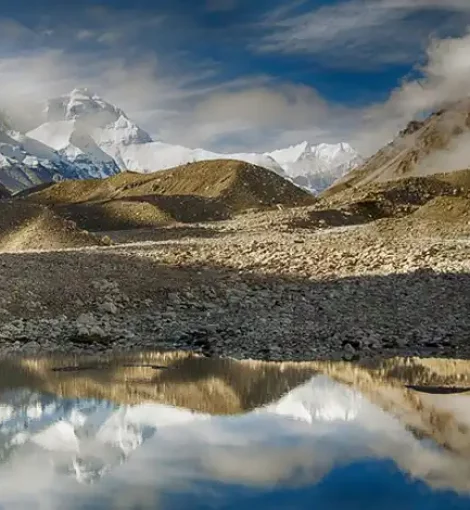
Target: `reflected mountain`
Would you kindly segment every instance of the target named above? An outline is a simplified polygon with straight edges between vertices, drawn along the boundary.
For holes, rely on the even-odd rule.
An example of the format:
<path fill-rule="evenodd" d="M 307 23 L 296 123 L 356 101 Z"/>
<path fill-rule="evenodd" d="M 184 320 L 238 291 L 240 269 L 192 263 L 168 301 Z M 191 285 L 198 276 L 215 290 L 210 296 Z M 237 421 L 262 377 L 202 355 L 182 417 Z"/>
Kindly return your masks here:
<path fill-rule="evenodd" d="M 459 360 L 396 359 L 364 364 L 341 362 L 278 363 L 210 359 L 184 353 L 148 353 L 130 356 L 90 358 L 13 359 L 0 361 L 0 508 L 234 508 L 243 505 L 253 508 L 408 508 L 413 509 L 470 508 L 470 379 L 470 362 Z"/>

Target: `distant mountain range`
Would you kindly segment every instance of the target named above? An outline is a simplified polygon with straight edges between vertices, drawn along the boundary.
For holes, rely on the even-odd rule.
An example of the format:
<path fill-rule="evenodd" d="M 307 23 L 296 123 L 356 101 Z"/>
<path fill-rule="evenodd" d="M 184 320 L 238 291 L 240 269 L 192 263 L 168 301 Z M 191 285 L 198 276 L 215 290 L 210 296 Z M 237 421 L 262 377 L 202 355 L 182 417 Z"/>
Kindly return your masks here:
<path fill-rule="evenodd" d="M 150 135 L 136 124 L 119 108 L 105 101 L 87 89 L 75 89 L 69 94 L 48 101 L 44 113 L 46 122 L 26 134 L 19 133 L 0 121 L 0 182 L 13 192 L 46 182 L 71 179 L 103 178 L 128 170 L 147 173 L 174 167 L 190 162 L 219 159 L 234 159 L 244 161 L 267 168 L 312 191 L 321 191 L 364 161 L 359 154 L 346 143 L 333 145 L 323 144 L 314 146 L 306 142 L 270 153 L 247 153 L 223 154 L 166 143 L 152 139 Z"/>
<path fill-rule="evenodd" d="M 282 168 L 288 177 L 292 179 L 296 184 L 316 192 L 326 189 L 338 179 L 344 176 L 350 171 L 363 163 L 364 159 L 347 143 L 312 145 L 305 141 L 297 145 L 284 149 L 274 151 L 266 155 L 274 159 Z"/>

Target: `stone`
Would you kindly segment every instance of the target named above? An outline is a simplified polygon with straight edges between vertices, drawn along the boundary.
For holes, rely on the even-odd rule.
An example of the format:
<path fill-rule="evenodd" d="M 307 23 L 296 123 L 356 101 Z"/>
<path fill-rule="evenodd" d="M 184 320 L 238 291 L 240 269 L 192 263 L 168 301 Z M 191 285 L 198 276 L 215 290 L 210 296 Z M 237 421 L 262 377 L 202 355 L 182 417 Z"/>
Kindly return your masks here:
<path fill-rule="evenodd" d="M 118 308 L 113 302 L 107 301 L 100 305 L 99 306 L 99 310 L 106 313 L 113 315 L 117 314 L 118 310 Z"/>

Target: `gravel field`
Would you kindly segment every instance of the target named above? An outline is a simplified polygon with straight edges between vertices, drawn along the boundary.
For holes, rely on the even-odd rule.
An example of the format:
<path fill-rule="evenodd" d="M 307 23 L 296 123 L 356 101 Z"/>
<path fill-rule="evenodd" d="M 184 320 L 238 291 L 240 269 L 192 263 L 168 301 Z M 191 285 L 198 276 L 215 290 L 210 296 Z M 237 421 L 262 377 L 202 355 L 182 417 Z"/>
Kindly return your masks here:
<path fill-rule="evenodd" d="M 245 214 L 231 221 L 157 229 L 109 233 L 115 245 L 53 251 L 6 253 L 0 254 L 0 354 L 57 352 L 73 354 L 153 349 L 189 349 L 211 356 L 278 360 L 347 359 L 417 355 L 466 358 L 470 352 L 470 242 L 470 226 L 466 223 L 450 229 L 407 218 L 381 220 L 363 225 L 344 228 L 292 228 L 293 220 L 309 215 L 306 208 L 292 210 Z"/>

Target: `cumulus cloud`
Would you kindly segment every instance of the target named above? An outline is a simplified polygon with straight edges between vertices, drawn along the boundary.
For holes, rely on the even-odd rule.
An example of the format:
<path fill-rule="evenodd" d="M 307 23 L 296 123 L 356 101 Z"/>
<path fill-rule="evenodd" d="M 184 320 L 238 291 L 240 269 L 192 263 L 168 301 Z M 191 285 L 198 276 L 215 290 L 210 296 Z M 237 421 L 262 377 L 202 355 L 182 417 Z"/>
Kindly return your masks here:
<path fill-rule="evenodd" d="M 384 103 L 373 105 L 365 109 L 362 113 L 358 133 L 352 140 L 364 153 L 369 153 L 375 150 L 388 141 L 410 120 L 422 112 L 429 112 L 447 104 L 470 96 L 470 61 L 468 57 L 470 53 L 470 33 L 460 38 L 450 38 L 432 41 L 427 51 L 427 59 L 425 64 L 419 68 L 421 78 L 404 82 L 401 86 L 393 91 Z"/>
<path fill-rule="evenodd" d="M 338 122 L 342 115 L 344 119 L 347 109 L 327 103 L 313 88 L 301 85 L 277 83 L 270 83 L 263 86 L 248 86 L 235 91 L 222 91 L 208 95 L 195 105 L 192 115 L 196 137 L 200 137 L 200 142 L 207 141 L 214 144 L 221 140 L 232 139 L 235 143 L 225 148 L 236 151 L 249 150 L 273 150 L 281 144 L 293 144 L 305 139 L 326 140 L 339 135 L 332 131 L 341 130 Z"/>

